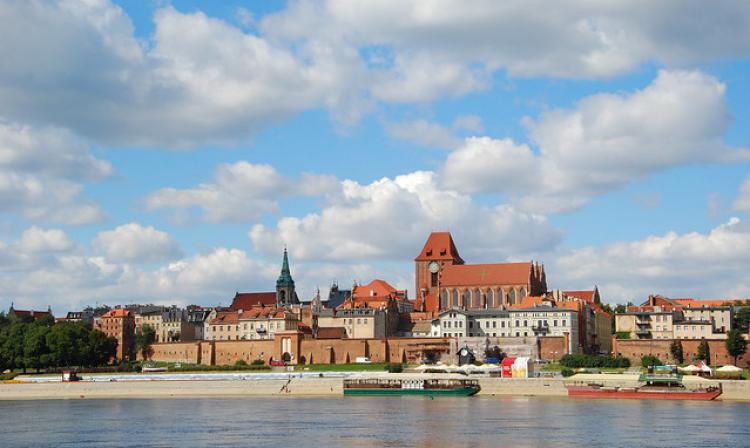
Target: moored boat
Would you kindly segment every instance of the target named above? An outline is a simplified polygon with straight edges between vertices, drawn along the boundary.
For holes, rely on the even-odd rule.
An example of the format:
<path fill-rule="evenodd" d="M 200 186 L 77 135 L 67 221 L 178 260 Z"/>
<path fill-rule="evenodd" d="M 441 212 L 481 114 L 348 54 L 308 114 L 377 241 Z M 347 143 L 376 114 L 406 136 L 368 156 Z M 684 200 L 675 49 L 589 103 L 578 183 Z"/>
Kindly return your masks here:
<path fill-rule="evenodd" d="M 602 384 L 592 383 L 575 383 L 566 385 L 569 397 L 617 399 L 645 399 L 668 400 L 697 400 L 708 401 L 713 400 L 720 396 L 722 392 L 721 384 L 713 386 L 688 389 L 683 385 L 681 375 L 641 375 L 639 381 L 644 384 L 633 387 L 606 387 Z"/>
<path fill-rule="evenodd" d="M 363 376 L 344 379 L 344 395 L 353 396 L 378 396 L 401 395 L 444 396 L 470 396 L 476 394 L 480 389 L 478 381 L 463 378 L 459 376 L 439 375 L 405 375 L 373 376 Z"/>

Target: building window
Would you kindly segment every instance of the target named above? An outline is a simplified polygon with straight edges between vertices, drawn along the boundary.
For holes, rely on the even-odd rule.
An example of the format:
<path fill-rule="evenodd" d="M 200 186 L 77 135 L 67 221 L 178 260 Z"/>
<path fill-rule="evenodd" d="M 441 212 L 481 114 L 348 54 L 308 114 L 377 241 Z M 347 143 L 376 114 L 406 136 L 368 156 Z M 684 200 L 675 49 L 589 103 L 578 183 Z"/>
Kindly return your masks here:
<path fill-rule="evenodd" d="M 562 326 L 566 326 L 567 324 L 566 325 L 566 320 L 563 319 L 562 322 Z"/>
<path fill-rule="evenodd" d="M 438 285 L 438 274 L 436 271 L 435 273 L 431 273 L 431 286 L 433 287 L 437 287 Z"/>

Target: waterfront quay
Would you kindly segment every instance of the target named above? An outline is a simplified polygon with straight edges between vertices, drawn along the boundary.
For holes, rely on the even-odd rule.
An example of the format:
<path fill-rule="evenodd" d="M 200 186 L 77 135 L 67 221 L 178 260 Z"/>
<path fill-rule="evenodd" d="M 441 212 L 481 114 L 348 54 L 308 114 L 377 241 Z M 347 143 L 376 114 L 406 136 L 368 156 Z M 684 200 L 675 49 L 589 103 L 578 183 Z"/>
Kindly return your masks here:
<path fill-rule="evenodd" d="M 279 396 L 343 396 L 343 383 L 345 378 L 363 374 L 352 372 L 330 372 L 326 373 L 243 373 L 143 375 L 99 375 L 85 378 L 78 382 L 62 382 L 50 376 L 26 376 L 12 382 L 0 383 L 0 400 L 90 399 L 133 398 L 165 399 L 172 398 Z M 566 384 L 577 382 L 595 382 L 612 387 L 630 387 L 638 384 L 638 374 L 580 374 L 567 378 L 504 378 L 484 377 L 476 378 L 480 386 L 479 396 L 499 396 L 554 397 L 567 398 Z M 684 384 L 688 389 L 721 384 L 723 392 L 719 399 L 726 401 L 750 401 L 750 381 L 707 380 L 696 377 L 687 379 Z M 395 374 L 373 374 L 379 377 L 389 376 L 397 378 Z M 431 374 L 410 374 L 427 379 Z"/>

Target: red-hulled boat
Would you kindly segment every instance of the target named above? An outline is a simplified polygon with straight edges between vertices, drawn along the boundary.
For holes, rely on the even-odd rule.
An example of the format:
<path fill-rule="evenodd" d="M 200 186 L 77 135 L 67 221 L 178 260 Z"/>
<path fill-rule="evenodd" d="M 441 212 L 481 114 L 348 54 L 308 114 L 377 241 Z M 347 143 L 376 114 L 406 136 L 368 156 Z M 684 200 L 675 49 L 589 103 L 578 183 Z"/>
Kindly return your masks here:
<path fill-rule="evenodd" d="M 569 397 L 617 399 L 645 399 L 668 400 L 699 400 L 708 401 L 716 399 L 722 392 L 721 385 L 695 389 L 688 389 L 682 384 L 681 376 L 647 375 L 641 375 L 639 380 L 646 384 L 635 387 L 607 387 L 596 383 L 566 385 Z"/>

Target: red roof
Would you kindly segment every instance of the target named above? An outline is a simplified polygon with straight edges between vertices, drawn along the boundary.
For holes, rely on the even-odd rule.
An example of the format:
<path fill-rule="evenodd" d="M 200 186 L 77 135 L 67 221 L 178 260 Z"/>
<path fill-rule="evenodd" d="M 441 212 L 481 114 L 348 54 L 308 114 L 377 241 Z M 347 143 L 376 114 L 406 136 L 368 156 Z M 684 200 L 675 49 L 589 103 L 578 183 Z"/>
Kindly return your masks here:
<path fill-rule="evenodd" d="M 707 299 L 679 298 L 677 299 L 672 299 L 676 302 L 689 308 L 699 308 L 704 306 L 709 307 L 715 307 L 724 305 L 728 303 L 732 303 L 738 301 L 742 301 L 742 299 Z"/>
<path fill-rule="evenodd" d="M 367 284 L 354 286 L 352 294 L 355 300 L 362 299 L 367 299 L 368 301 L 375 300 L 382 300 L 397 296 L 399 293 L 404 295 L 405 291 L 400 291 L 395 288 L 384 280 L 376 279 Z"/>
<path fill-rule="evenodd" d="M 594 303 L 595 297 L 595 290 L 580 290 L 576 291 L 564 291 L 564 294 L 571 298 L 577 298 L 583 300 L 590 303 Z"/>
<path fill-rule="evenodd" d="M 132 316 L 130 312 L 128 310 L 124 309 L 113 309 L 103 315 L 102 314 L 102 318 L 123 318 L 130 317 Z"/>
<path fill-rule="evenodd" d="M 229 309 L 231 311 L 237 311 L 241 309 L 246 310 L 258 305 L 267 306 L 276 306 L 276 292 L 264 292 L 242 293 L 237 292 Z"/>
<path fill-rule="evenodd" d="M 554 303 L 554 301 L 546 298 L 542 296 L 527 296 L 522 298 L 520 302 L 509 306 L 510 309 L 516 309 L 531 308 L 541 306 L 545 300 Z"/>
<path fill-rule="evenodd" d="M 52 315 L 51 312 L 47 311 L 37 311 L 21 310 L 13 309 L 13 313 L 14 312 L 16 316 L 31 316 L 35 319 L 37 319 L 48 315 Z"/>
<path fill-rule="evenodd" d="M 318 327 L 316 339 L 342 339 L 346 338 L 346 333 L 345 328 L 341 327 Z"/>
<path fill-rule="evenodd" d="M 440 260 L 455 260 L 460 263 L 465 262 L 461 258 L 451 236 L 450 232 L 432 232 L 429 236 L 421 252 L 415 259 L 415 261 Z"/>
<path fill-rule="evenodd" d="M 533 266 L 531 262 L 515 263 L 480 264 L 460 265 L 450 265 L 444 266 L 440 280 L 441 286 L 454 286 L 507 285 L 528 285 L 530 282 L 530 277 Z"/>

